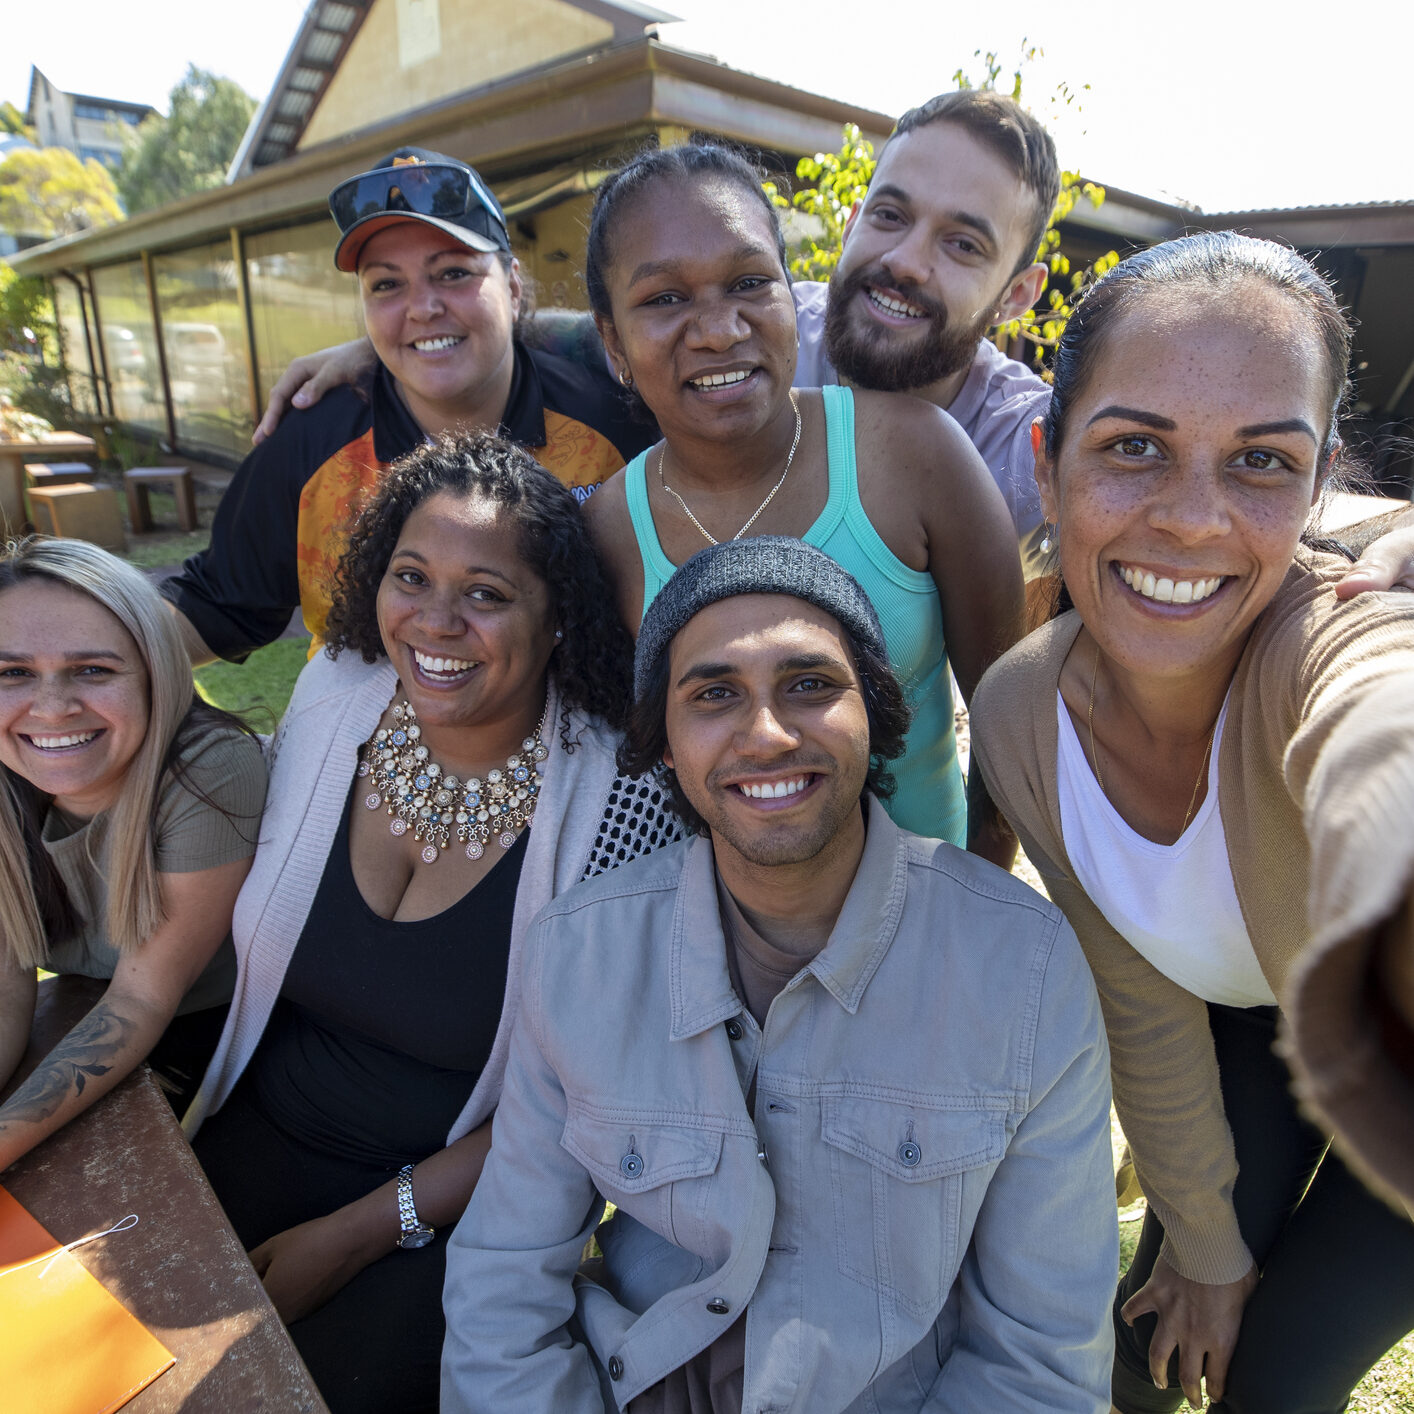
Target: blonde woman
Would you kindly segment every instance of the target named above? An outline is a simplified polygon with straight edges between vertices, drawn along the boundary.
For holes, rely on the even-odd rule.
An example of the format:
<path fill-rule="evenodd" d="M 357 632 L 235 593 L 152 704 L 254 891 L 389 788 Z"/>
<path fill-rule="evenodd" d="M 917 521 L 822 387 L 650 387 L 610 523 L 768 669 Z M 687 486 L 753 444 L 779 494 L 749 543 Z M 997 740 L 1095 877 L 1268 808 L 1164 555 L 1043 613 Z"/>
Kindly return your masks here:
<path fill-rule="evenodd" d="M 191 1098 L 221 1031 L 235 973 L 228 933 L 234 902 L 254 852 L 266 774 L 258 744 L 235 719 L 196 700 L 188 661 L 172 616 L 142 573 L 91 544 L 31 537 L 0 552 L 0 1085 L 11 1076 L 26 1046 L 36 999 L 36 967 L 109 981 L 103 996 L 0 1108 L 0 1171 L 75 1117 L 148 1057 L 179 1114 Z"/>

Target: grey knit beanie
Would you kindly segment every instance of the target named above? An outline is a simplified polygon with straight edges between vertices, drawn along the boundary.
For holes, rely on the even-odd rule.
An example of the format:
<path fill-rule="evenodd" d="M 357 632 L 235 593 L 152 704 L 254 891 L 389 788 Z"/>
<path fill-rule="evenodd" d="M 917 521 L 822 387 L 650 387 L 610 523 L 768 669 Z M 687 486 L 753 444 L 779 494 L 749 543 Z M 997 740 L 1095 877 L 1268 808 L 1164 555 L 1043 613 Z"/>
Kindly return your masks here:
<path fill-rule="evenodd" d="M 679 631 L 696 614 L 713 603 L 743 594 L 785 594 L 804 600 L 831 615 L 857 639 L 883 657 L 887 657 L 884 636 L 875 610 L 858 582 L 829 556 L 797 539 L 780 536 L 762 536 L 719 543 L 699 552 L 677 569 L 652 602 L 643 618 L 636 646 L 634 673 L 635 700 L 641 699 L 655 664 Z"/>

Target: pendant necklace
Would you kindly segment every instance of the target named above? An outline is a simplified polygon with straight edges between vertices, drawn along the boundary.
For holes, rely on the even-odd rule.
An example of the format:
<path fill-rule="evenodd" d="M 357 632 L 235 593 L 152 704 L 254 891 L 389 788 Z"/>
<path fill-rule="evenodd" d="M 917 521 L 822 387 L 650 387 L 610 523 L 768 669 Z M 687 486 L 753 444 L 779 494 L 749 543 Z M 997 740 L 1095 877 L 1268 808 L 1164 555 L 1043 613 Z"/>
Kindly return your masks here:
<path fill-rule="evenodd" d="M 794 434 L 782 474 L 764 500 L 731 539 L 740 539 L 766 509 L 782 486 L 790 470 L 802 433 L 802 419 L 794 388 L 788 393 L 795 416 Z M 665 492 L 674 498 L 693 525 L 712 546 L 720 542 L 710 534 L 693 513 L 682 496 L 675 490 L 667 485 L 664 476 L 664 465 L 667 445 L 665 440 L 658 456 L 658 470 L 660 485 Z"/>
<path fill-rule="evenodd" d="M 514 845 L 518 832 L 531 822 L 543 782 L 540 766 L 549 753 L 542 740 L 548 700 L 533 735 L 523 740 L 519 752 L 509 757 L 504 768 L 492 768 L 484 776 L 461 780 L 431 760 L 428 749 L 420 743 L 421 731 L 412 705 L 405 700 L 392 708 L 393 726 L 379 729 L 361 748 L 357 776 L 372 778 L 373 791 L 363 801 L 370 811 L 386 805 L 392 835 L 399 838 L 412 828 L 415 840 L 428 840 L 421 852 L 422 861 L 431 865 L 448 845 L 454 830 L 469 859 L 481 859 L 493 831 L 502 850 Z"/>
<path fill-rule="evenodd" d="M 1097 781 L 1103 794 L 1108 798 L 1104 783 L 1095 742 L 1093 723 L 1096 683 L 1100 655 L 1097 647 L 1095 654 L 1090 687 L 1088 714 L 1088 722 L 1091 756 Z M 1203 756 L 1180 831 L 1180 838 L 1186 830 L 1193 816 L 1199 786 L 1205 777 L 1216 730 L 1217 722 L 1216 718 L 1208 734 Z"/>

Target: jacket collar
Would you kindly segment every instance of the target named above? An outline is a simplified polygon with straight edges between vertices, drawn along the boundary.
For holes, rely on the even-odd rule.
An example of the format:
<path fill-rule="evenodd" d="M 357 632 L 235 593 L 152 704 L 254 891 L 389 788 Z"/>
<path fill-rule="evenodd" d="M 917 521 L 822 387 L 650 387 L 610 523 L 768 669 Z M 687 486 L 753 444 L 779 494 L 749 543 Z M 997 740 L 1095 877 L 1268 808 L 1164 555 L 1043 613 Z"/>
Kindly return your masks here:
<path fill-rule="evenodd" d="M 891 819 L 874 796 L 868 797 L 867 837 L 855 877 L 826 945 L 783 990 L 794 990 L 811 974 L 850 1015 L 857 1012 L 866 989 L 893 941 L 904 908 L 907 880 L 907 836 Z M 724 935 L 716 893 L 715 862 L 710 838 L 696 837 L 688 845 L 679 882 L 671 941 L 670 980 L 672 1016 L 671 1040 L 687 1039 L 739 1014 L 743 1005 L 733 992 L 727 966 Z"/>

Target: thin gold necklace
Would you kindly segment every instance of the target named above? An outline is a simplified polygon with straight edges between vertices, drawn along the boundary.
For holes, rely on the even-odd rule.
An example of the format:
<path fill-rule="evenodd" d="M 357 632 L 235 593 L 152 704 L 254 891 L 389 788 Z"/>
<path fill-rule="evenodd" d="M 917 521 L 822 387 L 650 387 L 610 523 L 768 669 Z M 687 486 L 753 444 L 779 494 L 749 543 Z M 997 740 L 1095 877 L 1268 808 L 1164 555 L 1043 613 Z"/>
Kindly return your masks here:
<path fill-rule="evenodd" d="M 1095 651 L 1089 697 L 1088 722 L 1091 756 L 1097 781 L 1103 794 L 1107 795 L 1095 741 L 1093 723 L 1096 682 L 1100 657 L 1098 646 Z M 1199 788 L 1206 774 L 1209 758 L 1214 740 L 1217 722 L 1216 718 L 1209 731 L 1203 756 L 1180 831 L 1180 838 L 1186 830 L 1192 818 Z"/>
<path fill-rule="evenodd" d="M 730 539 L 735 540 L 742 537 L 769 505 L 783 484 L 790 470 L 802 434 L 802 419 L 794 389 L 789 394 L 791 405 L 795 415 L 795 428 L 792 443 L 780 478 L 756 510 Z M 682 496 L 675 490 L 667 485 L 664 476 L 664 464 L 667 444 L 665 440 L 659 452 L 658 469 L 660 485 L 664 491 L 675 499 L 693 525 L 711 545 L 718 545 L 718 540 L 710 534 L 693 513 Z"/>

